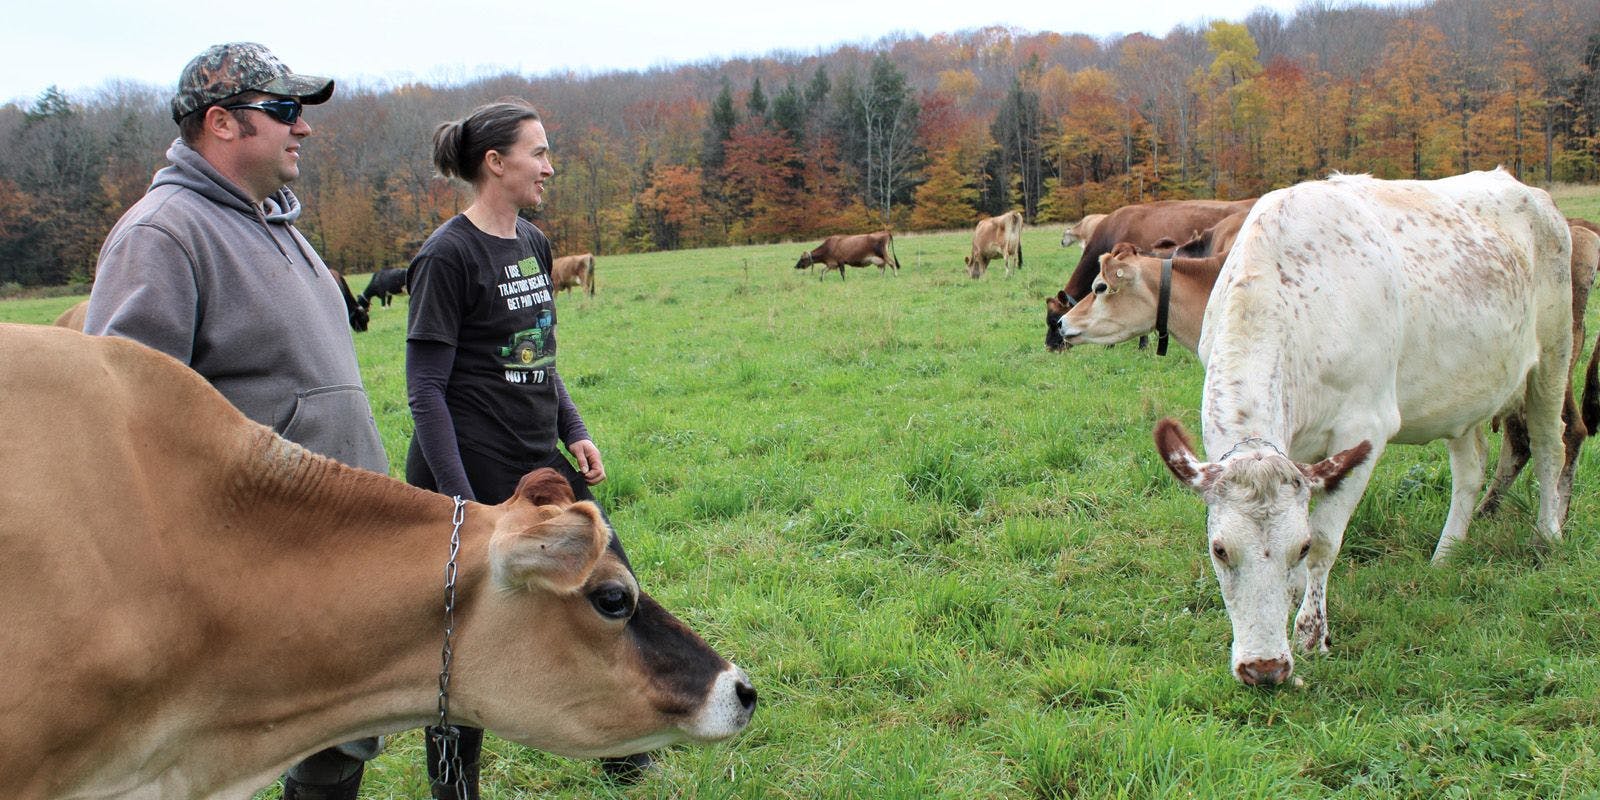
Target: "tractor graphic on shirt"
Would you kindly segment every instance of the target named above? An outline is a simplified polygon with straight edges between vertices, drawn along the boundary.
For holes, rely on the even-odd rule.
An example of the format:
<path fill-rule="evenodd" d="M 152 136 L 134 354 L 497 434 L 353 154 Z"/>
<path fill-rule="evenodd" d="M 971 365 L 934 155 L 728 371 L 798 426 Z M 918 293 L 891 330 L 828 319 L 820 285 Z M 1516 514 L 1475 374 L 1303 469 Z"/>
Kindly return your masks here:
<path fill-rule="evenodd" d="M 510 338 L 509 344 L 498 349 L 502 358 L 510 359 L 503 366 L 509 370 L 536 370 L 545 368 L 554 363 L 553 343 L 550 330 L 553 326 L 553 315 L 549 309 L 540 311 L 534 327 L 515 332 Z"/>

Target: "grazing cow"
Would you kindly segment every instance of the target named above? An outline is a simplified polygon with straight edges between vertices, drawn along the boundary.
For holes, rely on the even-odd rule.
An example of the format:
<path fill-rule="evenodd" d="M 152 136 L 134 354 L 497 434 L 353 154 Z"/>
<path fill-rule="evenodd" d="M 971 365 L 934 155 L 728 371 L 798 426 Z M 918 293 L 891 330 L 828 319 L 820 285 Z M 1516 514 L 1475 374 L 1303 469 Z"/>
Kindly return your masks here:
<path fill-rule="evenodd" d="M 52 325 L 79 331 L 83 330 L 89 303 L 87 299 L 75 304 L 64 311 L 53 321 Z"/>
<path fill-rule="evenodd" d="M 1295 593 L 1302 597 L 1294 628 L 1301 650 L 1326 650 L 1330 644 L 1326 607 L 1327 580 L 1350 517 L 1386 444 L 1449 440 L 1453 486 L 1450 510 L 1434 556 L 1436 563 L 1463 537 L 1484 478 L 1486 422 L 1518 407 L 1525 412 L 1541 497 L 1537 530 L 1542 540 L 1558 540 L 1562 523 L 1557 481 L 1563 453 L 1560 414 L 1571 347 L 1570 232 L 1548 196 L 1497 170 L 1432 181 L 1383 181 L 1364 176 L 1340 176 L 1272 192 L 1253 208 L 1220 274 L 1204 317 L 1199 352 L 1206 369 L 1201 415 L 1208 462 L 1199 460 L 1179 423 L 1165 419 L 1154 428 L 1157 447 L 1173 475 L 1204 498 L 1212 563 L 1233 625 L 1232 670 L 1247 685 L 1277 684 L 1289 678 L 1294 665 L 1283 626 Z"/>
<path fill-rule="evenodd" d="M 585 254 L 557 257 L 552 264 L 552 281 L 555 291 L 569 290 L 575 286 L 583 286 L 589 295 L 593 296 L 595 292 L 594 274 L 595 270 L 595 257 L 590 253 Z"/>
<path fill-rule="evenodd" d="M 1155 330 L 1160 334 L 1160 285 L 1163 259 L 1137 253 L 1132 246 L 1123 242 L 1102 258 L 1102 269 L 1089 296 L 1062 317 L 1061 334 L 1067 345 L 1086 343 L 1112 345 Z M 1568 389 L 1562 410 L 1564 459 L 1559 481 L 1560 497 L 1569 498 L 1582 444 L 1596 430 L 1593 422 L 1586 420 L 1573 393 L 1581 379 L 1577 364 L 1586 337 L 1584 314 L 1600 260 L 1600 235 L 1585 229 L 1571 220 L 1573 247 L 1570 263 L 1573 318 L 1572 329 L 1573 352 L 1569 366 Z M 1227 252 L 1201 259 L 1172 258 L 1165 329 L 1185 347 L 1196 351 L 1207 302 Z M 1493 478 L 1478 507 L 1478 515 L 1495 513 L 1504 493 L 1529 460 L 1530 452 L 1526 422 L 1519 410 L 1496 422 L 1504 426 L 1505 438 Z M 1591 416 L 1600 418 L 1600 383 L 1585 380 L 1582 408 L 1596 410 Z M 1590 372 L 1600 369 L 1600 347 L 1590 360 Z M 1231 217 L 1217 227 L 1230 224 Z"/>
<path fill-rule="evenodd" d="M 808 269 L 814 264 L 821 264 L 825 267 L 819 278 L 824 277 L 829 270 L 837 269 L 844 280 L 845 266 L 864 267 L 875 264 L 883 275 L 886 267 L 892 267 L 897 275 L 900 266 L 893 253 L 893 236 L 888 230 L 873 233 L 853 235 L 833 235 L 826 238 L 822 244 L 801 256 L 795 265 L 795 269 Z"/>
<path fill-rule="evenodd" d="M 1099 273 L 1099 257 L 1121 242 L 1128 242 L 1139 248 L 1151 248 L 1167 238 L 1174 244 L 1185 241 L 1232 214 L 1249 210 L 1255 201 L 1251 199 L 1236 201 L 1160 201 L 1118 208 L 1095 226 L 1091 237 L 1085 244 L 1080 260 L 1066 286 L 1052 298 L 1047 299 L 1047 328 L 1045 340 L 1048 351 L 1063 351 L 1064 345 L 1059 336 L 1059 322 L 1062 315 L 1090 292 L 1094 276 Z"/>
<path fill-rule="evenodd" d="M 361 295 L 361 303 L 363 307 L 370 307 L 371 298 L 376 297 L 380 300 L 382 306 L 386 307 L 390 305 L 392 296 L 406 293 L 408 268 L 386 268 L 374 273 Z"/>
<path fill-rule="evenodd" d="M 595 505 L 574 501 L 565 480 L 549 469 L 529 474 L 505 504 L 455 506 L 451 499 L 311 453 L 245 418 L 201 377 L 169 357 L 125 338 L 91 336 L 46 326 L 0 325 L 0 472 L 6 476 L 6 507 L 0 518 L 0 619 L 7 675 L 0 687 L 0 782 L 11 799 L 247 797 L 301 757 L 343 741 L 437 723 L 443 685 L 451 718 L 539 749 L 582 758 L 644 753 L 679 741 L 710 742 L 734 736 L 749 722 L 757 697 L 746 676 L 641 590 Z M 448 681 L 442 676 L 441 643 L 446 642 L 446 576 L 454 576 Z"/>
<path fill-rule="evenodd" d="M 1006 274 L 1010 276 L 1013 259 L 1019 272 L 1023 265 L 1021 234 L 1023 220 L 1020 212 L 1014 211 L 1005 214 L 985 219 L 978 223 L 974 232 L 971 252 L 965 261 L 969 277 L 976 279 L 984 274 L 990 261 L 997 258 L 1002 259 Z"/>
<path fill-rule="evenodd" d="M 1061 247 L 1065 248 L 1081 242 L 1086 242 L 1091 238 L 1094 228 L 1108 216 L 1105 214 L 1088 214 L 1065 231 L 1061 240 Z"/>
<path fill-rule="evenodd" d="M 339 286 L 347 311 L 348 321 L 353 330 L 357 332 L 364 332 L 369 327 L 370 317 L 365 299 L 358 300 L 353 294 L 342 272 L 335 270 L 330 270 Z"/>

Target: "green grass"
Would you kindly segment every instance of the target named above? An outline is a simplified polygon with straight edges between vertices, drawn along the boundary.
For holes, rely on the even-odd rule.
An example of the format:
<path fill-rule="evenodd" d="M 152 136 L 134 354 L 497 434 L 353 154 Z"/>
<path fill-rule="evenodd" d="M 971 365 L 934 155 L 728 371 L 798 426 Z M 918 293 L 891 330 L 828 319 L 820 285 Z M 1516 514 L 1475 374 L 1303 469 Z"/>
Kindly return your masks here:
<path fill-rule="evenodd" d="M 790 266 L 807 243 L 600 258 L 598 296 L 560 296 L 561 371 L 601 449 L 611 478 L 599 490 L 645 587 L 751 674 L 762 702 L 748 733 L 723 747 L 672 749 L 658 756 L 662 768 L 634 788 L 607 783 L 595 763 L 548 756 L 490 737 L 485 797 L 619 798 L 1596 797 L 1600 786 L 1600 447 L 1585 450 L 1565 542 L 1540 557 L 1529 547 L 1535 494 L 1524 478 L 1498 516 L 1478 521 L 1447 568 L 1427 564 L 1447 507 L 1448 467 L 1443 444 L 1389 449 L 1353 522 L 1331 583 L 1332 654 L 1300 660 L 1303 689 L 1248 690 L 1227 675 L 1230 626 L 1205 554 L 1202 504 L 1168 477 L 1149 438 L 1154 421 L 1171 414 L 1196 431 L 1202 372 L 1195 358 L 1178 348 L 1166 359 L 1130 346 L 1043 351 L 1043 298 L 1059 288 L 1079 251 L 1060 249 L 1055 225 L 1025 233 L 1026 271 L 970 281 L 962 270 L 966 233 L 898 236 L 899 277 L 857 269 L 822 280 Z M 355 339 L 396 475 L 411 431 L 403 394 L 404 301 L 373 311 L 373 326 Z M 408 731 L 369 769 L 364 798 L 426 797 L 420 737 Z M 47 322 L 73 299 L 0 304 L 5 319 Z"/>

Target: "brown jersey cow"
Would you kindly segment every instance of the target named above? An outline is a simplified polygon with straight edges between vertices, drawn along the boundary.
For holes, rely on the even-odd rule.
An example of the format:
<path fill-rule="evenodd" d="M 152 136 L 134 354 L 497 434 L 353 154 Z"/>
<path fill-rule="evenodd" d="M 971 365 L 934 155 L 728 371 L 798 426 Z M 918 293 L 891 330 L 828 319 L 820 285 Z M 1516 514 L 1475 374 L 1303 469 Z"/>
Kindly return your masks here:
<path fill-rule="evenodd" d="M 1158 201 L 1119 208 L 1095 226 L 1091 237 L 1085 244 L 1080 260 L 1066 286 L 1047 302 L 1046 349 L 1057 352 L 1065 348 L 1058 332 L 1061 315 L 1091 291 L 1094 278 L 1099 272 L 1099 258 L 1118 243 L 1127 242 L 1141 249 L 1155 248 L 1163 239 L 1171 240 L 1171 246 L 1187 241 L 1231 215 L 1252 208 L 1255 199 L 1236 201 L 1193 200 L 1185 201 Z"/>
<path fill-rule="evenodd" d="M 447 686 L 450 717 L 529 746 L 575 757 L 622 756 L 673 744 L 725 740 L 747 726 L 757 697 L 745 675 L 643 591 L 595 504 L 575 501 L 565 480 L 549 469 L 528 474 L 512 498 L 498 505 L 464 503 L 312 453 L 246 418 L 198 374 L 164 354 L 130 340 L 35 325 L 0 325 L 0 473 L 6 476 L 7 502 L 0 520 L 0 618 L 7 678 L 0 685 L 0 784 L 7 799 L 247 797 L 301 757 L 337 743 L 438 722 L 441 686 Z M 454 598 L 449 677 L 442 680 L 447 592 Z"/>
<path fill-rule="evenodd" d="M 552 291 L 569 290 L 576 286 L 582 286 L 591 297 L 595 294 L 595 257 L 589 253 L 574 255 L 555 257 L 552 267 Z"/>
<path fill-rule="evenodd" d="M 816 263 L 825 267 L 819 278 L 824 277 L 829 270 L 837 269 L 844 280 L 844 266 L 864 267 L 875 264 L 884 273 L 886 267 L 892 267 L 897 273 L 900 266 L 893 253 L 893 239 L 891 231 L 881 231 L 873 233 L 852 235 L 833 235 L 828 237 L 817 247 L 803 254 L 795 264 L 795 269 L 807 269 Z"/>
<path fill-rule="evenodd" d="M 1020 272 L 1023 265 L 1021 234 L 1023 220 L 1020 212 L 1012 211 L 1005 214 L 985 219 L 979 222 L 974 231 L 971 251 L 965 261 L 969 277 L 976 279 L 984 274 L 990 261 L 997 258 L 1002 259 L 1006 274 L 1010 276 L 1013 260 Z"/>

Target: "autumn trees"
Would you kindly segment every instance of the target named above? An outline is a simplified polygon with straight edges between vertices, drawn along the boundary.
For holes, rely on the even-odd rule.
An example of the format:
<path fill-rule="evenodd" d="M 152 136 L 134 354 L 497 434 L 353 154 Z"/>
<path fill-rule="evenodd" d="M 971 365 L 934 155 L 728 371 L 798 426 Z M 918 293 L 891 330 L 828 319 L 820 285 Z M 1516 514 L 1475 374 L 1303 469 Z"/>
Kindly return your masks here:
<path fill-rule="evenodd" d="M 429 155 L 433 127 L 503 95 L 521 96 L 542 110 L 557 172 L 535 217 L 561 252 L 607 252 L 805 239 L 836 232 L 965 228 L 981 217 L 1018 209 L 1033 223 L 1068 220 L 1144 199 L 1253 195 L 1338 170 L 1395 178 L 1428 178 L 1503 165 L 1526 181 L 1600 182 L 1600 20 L 1590 0 L 1443 0 L 1387 8 L 1312 0 L 1287 17 L 1263 9 L 1244 19 L 1103 40 L 1067 33 L 1030 33 L 999 27 L 921 37 L 894 35 L 864 47 L 600 75 L 497 76 L 462 86 L 341 87 L 331 102 L 307 113 L 314 127 L 295 190 L 306 204 L 301 226 L 331 265 L 356 272 L 405 262 L 438 222 L 465 206 L 464 188 L 435 176 Z M 102 237 L 123 209 L 142 193 L 175 132 L 166 114 L 165 89 L 114 83 L 92 97 L 74 98 L 53 90 L 25 103 L 0 106 L 0 284 L 50 284 L 89 278 Z"/>

